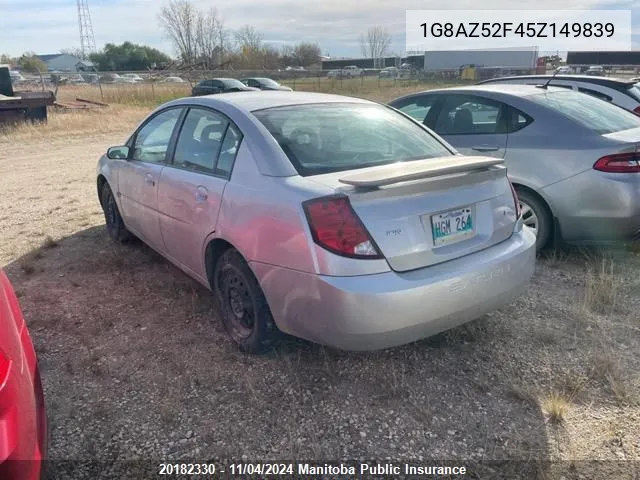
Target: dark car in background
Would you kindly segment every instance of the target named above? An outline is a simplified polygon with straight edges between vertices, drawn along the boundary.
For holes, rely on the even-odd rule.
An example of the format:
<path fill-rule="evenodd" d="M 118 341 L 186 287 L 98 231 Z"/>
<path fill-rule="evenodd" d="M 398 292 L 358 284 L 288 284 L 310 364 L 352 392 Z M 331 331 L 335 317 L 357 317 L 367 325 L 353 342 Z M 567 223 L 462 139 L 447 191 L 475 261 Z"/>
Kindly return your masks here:
<path fill-rule="evenodd" d="M 249 87 L 256 88 L 262 90 L 268 90 L 293 91 L 290 87 L 284 86 L 273 80 L 269 78 L 259 77 L 252 78 L 246 78 L 239 80 L 244 84 Z"/>
<path fill-rule="evenodd" d="M 35 350 L 15 293 L 5 273 L 0 269 L 0 480 L 38 480 L 43 478 L 43 461 L 47 455 L 48 433 L 43 392 Z"/>
<path fill-rule="evenodd" d="M 218 78 L 216 79 L 212 79 L 204 80 L 200 82 L 192 88 L 192 95 L 196 96 L 244 91 L 257 91 L 260 89 L 247 86 L 237 79 L 225 78 Z"/>

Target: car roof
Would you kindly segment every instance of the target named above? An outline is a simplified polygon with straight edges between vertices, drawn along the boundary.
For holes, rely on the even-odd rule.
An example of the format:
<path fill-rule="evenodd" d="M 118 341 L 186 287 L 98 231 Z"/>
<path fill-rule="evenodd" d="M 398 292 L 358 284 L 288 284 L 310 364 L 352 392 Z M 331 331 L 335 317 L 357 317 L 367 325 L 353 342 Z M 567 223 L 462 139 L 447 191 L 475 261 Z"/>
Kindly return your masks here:
<path fill-rule="evenodd" d="M 318 103 L 350 103 L 373 104 L 375 103 L 368 100 L 339 95 L 310 92 L 266 91 L 253 91 L 251 92 L 242 92 L 226 93 L 193 97 L 189 97 L 176 101 L 176 103 L 194 103 L 202 105 L 208 105 L 214 108 L 222 103 L 237 107 L 247 111 L 255 111 L 269 108 L 298 105 Z"/>
<path fill-rule="evenodd" d="M 497 83 L 502 81 L 521 80 L 534 80 L 539 79 L 543 82 L 552 78 L 555 80 L 578 81 L 616 88 L 630 86 L 636 83 L 628 79 L 608 77 L 581 75 L 570 75 L 530 75 L 503 77 L 481 81 L 477 84 L 484 84 Z"/>
<path fill-rule="evenodd" d="M 565 92 L 568 90 L 564 88 L 550 86 L 546 89 L 542 89 L 538 86 L 527 84 L 498 84 L 496 85 L 477 85 L 454 87 L 450 87 L 421 91 L 399 97 L 391 101 L 390 104 L 395 105 L 398 101 L 409 99 L 415 96 L 434 93 L 439 94 L 456 93 L 460 94 L 471 93 L 491 93 L 516 97 L 524 98 L 545 92 Z"/>
<path fill-rule="evenodd" d="M 524 97 L 541 93 L 541 88 L 535 85 L 525 84 L 489 84 L 485 85 L 476 85 L 453 87 L 435 89 L 419 93 L 438 92 L 490 92 L 501 93 L 515 96 Z M 553 87 L 549 87 L 549 91 L 565 91 L 565 89 Z"/>

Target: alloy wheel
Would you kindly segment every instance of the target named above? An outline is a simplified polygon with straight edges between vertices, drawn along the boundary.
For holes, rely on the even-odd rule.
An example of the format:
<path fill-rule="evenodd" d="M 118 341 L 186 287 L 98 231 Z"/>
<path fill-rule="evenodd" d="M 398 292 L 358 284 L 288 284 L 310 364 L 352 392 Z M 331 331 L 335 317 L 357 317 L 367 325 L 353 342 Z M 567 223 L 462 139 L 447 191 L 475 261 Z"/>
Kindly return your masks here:
<path fill-rule="evenodd" d="M 538 217 L 534 210 L 526 203 L 520 202 L 521 211 L 522 213 L 523 223 L 533 231 L 533 233 L 537 235 L 539 222 Z"/>

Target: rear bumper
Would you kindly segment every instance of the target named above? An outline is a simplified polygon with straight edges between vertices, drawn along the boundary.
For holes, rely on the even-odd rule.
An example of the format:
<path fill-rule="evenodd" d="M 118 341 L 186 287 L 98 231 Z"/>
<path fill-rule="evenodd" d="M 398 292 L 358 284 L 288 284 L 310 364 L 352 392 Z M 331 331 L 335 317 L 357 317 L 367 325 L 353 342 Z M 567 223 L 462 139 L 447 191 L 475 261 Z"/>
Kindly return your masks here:
<path fill-rule="evenodd" d="M 505 242 L 482 251 L 441 264 L 405 273 L 389 272 L 365 276 L 333 277 L 310 274 L 257 263 L 251 265 L 264 291 L 278 327 L 285 332 L 311 341 L 346 350 L 375 350 L 413 342 L 475 319 L 510 302 L 525 290 L 534 271 L 535 259 L 535 236 L 525 227 Z"/>

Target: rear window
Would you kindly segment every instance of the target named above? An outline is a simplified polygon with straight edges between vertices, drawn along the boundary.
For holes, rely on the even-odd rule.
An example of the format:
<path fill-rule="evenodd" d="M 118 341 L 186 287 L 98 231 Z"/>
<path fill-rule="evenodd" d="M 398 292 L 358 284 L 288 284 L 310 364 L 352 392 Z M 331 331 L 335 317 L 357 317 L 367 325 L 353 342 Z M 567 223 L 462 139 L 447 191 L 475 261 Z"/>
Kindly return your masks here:
<path fill-rule="evenodd" d="M 324 103 L 272 108 L 253 112 L 275 138 L 300 175 L 306 176 L 428 158 L 453 155 L 442 143 L 411 120 L 387 107 L 369 104 L 328 104 Z"/>
<path fill-rule="evenodd" d="M 558 92 L 549 92 L 528 97 L 533 101 L 557 111 L 589 129 L 601 135 L 640 127 L 640 117 L 622 108 L 589 95 L 573 91 L 562 91 Z"/>

